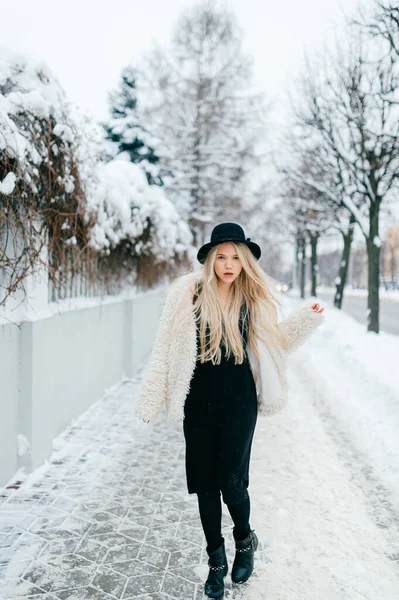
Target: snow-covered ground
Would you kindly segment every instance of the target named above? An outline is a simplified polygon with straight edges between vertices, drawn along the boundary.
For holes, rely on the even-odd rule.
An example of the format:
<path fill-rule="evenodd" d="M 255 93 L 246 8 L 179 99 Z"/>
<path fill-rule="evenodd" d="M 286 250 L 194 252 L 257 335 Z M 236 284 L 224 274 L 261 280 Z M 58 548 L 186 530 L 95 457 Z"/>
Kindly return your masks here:
<path fill-rule="evenodd" d="M 306 600 L 310 598 L 338 600 L 393 599 L 399 597 L 399 384 L 397 361 L 399 354 L 399 340 L 395 335 L 366 333 L 363 327 L 335 308 L 326 307 L 326 322 L 305 345 L 290 357 L 290 406 L 268 421 L 258 422 L 253 451 L 251 489 L 253 520 L 270 546 L 271 563 L 262 568 L 262 580 L 268 600 Z M 285 299 L 289 307 L 295 305 L 292 300 Z"/>
<path fill-rule="evenodd" d="M 257 600 L 396 600 L 399 596 L 399 419 L 398 336 L 366 333 L 364 327 L 336 309 L 325 306 L 326 323 L 289 360 L 289 406 L 274 417 L 258 419 L 253 448 L 250 473 L 251 523 L 260 538 L 253 577 L 242 588 L 231 588 L 230 571 L 234 554 L 231 519 L 223 504 L 223 527 L 230 567 L 226 582 L 225 598 Z M 48 463 L 29 476 L 18 490 L 5 490 L 0 500 L 0 599 L 35 598 L 45 600 L 128 599 L 200 599 L 207 572 L 205 544 L 197 509 L 196 496 L 187 494 L 184 473 L 184 438 L 181 430 L 168 429 L 163 417 L 152 426 L 134 420 L 134 399 L 140 377 L 135 381 L 122 383 L 89 409 L 55 443 L 56 450 Z M 299 299 L 284 297 L 287 312 L 294 308 Z"/>

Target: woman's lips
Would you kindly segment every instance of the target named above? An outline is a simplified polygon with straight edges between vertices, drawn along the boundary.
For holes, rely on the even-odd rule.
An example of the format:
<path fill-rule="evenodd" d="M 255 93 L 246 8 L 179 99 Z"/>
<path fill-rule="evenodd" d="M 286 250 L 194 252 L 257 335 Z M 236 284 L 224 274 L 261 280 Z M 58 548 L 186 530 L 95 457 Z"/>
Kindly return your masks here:
<path fill-rule="evenodd" d="M 224 273 L 225 276 L 231 276 L 234 274 L 232 273 Z"/>

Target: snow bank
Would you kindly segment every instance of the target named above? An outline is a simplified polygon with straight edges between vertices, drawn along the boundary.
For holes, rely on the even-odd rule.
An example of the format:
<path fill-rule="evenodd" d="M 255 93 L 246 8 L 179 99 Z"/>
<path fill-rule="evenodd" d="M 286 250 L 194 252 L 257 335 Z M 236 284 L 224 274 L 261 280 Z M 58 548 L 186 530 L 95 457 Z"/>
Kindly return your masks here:
<path fill-rule="evenodd" d="M 364 326 L 342 311 L 322 301 L 321 305 L 325 307 L 325 321 L 316 339 L 318 343 L 307 346 L 303 351 L 306 355 L 306 363 L 302 367 L 317 383 L 317 389 L 323 399 L 324 408 L 330 413 L 355 448 L 355 452 L 364 457 L 375 478 L 381 479 L 390 492 L 391 497 L 399 506 L 399 382 L 397 360 L 399 353 L 399 337 L 385 332 L 376 333 L 365 331 Z"/>
<path fill-rule="evenodd" d="M 356 361 L 361 363 L 367 371 L 377 377 L 379 382 L 388 386 L 399 396 L 398 358 L 399 354 L 399 337 L 382 331 L 378 334 L 366 331 L 364 327 L 348 315 L 336 308 L 322 303 L 325 308 L 326 315 L 329 323 L 328 330 L 325 334 L 332 341 L 335 348 L 340 347 L 348 362 Z"/>
<path fill-rule="evenodd" d="M 267 422 L 259 423 L 255 434 L 250 473 L 251 521 L 261 539 L 266 540 L 263 552 L 267 562 L 265 566 L 255 554 L 257 578 L 251 578 L 244 596 L 250 600 L 266 597 L 270 600 L 307 600 L 311 599 L 346 600 L 396 599 L 398 590 L 397 567 L 399 544 L 397 521 L 399 501 L 399 380 L 396 366 L 399 347 L 399 337 L 383 333 L 365 332 L 363 326 L 344 313 L 322 301 L 326 320 L 307 342 L 290 357 L 288 370 L 289 384 L 289 400 L 287 408 Z M 284 310 L 287 314 L 302 301 L 285 295 Z"/>

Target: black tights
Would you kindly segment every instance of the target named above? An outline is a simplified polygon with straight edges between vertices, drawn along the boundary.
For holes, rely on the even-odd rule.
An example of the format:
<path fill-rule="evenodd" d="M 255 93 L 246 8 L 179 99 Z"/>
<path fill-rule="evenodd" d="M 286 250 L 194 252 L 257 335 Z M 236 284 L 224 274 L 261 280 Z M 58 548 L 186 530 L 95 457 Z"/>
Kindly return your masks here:
<path fill-rule="evenodd" d="M 219 490 L 211 490 L 211 491 L 197 494 L 198 498 L 199 511 L 202 525 L 207 543 L 207 551 L 211 552 L 219 547 L 222 541 L 221 524 L 222 510 L 220 492 Z M 228 509 L 234 524 L 233 535 L 236 540 L 242 540 L 246 538 L 249 533 L 250 500 L 249 495 L 244 501 L 233 505 L 227 504 Z"/>

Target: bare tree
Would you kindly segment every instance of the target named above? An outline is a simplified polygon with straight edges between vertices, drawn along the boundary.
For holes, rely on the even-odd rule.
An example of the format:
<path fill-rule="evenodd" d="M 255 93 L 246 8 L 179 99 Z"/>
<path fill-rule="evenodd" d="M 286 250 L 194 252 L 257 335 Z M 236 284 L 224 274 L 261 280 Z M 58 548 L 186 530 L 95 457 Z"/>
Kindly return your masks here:
<path fill-rule="evenodd" d="M 373 16 L 371 19 L 363 15 L 362 25 L 366 27 L 373 37 L 381 38 L 386 41 L 394 61 L 399 59 L 399 6 L 395 2 L 377 1 L 376 3 L 376 8 Z"/>
<path fill-rule="evenodd" d="M 306 244 L 310 242 L 311 252 L 310 276 L 311 280 L 311 296 L 317 296 L 318 263 L 317 248 L 319 239 L 330 230 L 334 221 L 335 207 L 329 203 L 325 195 L 291 174 L 289 170 L 282 170 L 284 175 L 282 180 L 283 200 L 285 204 L 286 214 L 294 232 L 296 247 L 297 262 L 300 266 L 298 275 L 301 297 L 305 298 L 306 256 Z M 301 175 L 305 177 L 310 165 L 303 162 L 300 169 Z"/>
<path fill-rule="evenodd" d="M 344 201 L 346 194 L 356 206 L 355 189 L 349 183 L 348 177 L 345 183 L 340 163 L 331 164 L 321 146 L 309 147 L 308 141 L 300 135 L 291 141 L 292 155 L 298 162 L 281 168 L 285 178 L 291 181 L 291 185 L 300 190 L 303 198 L 316 197 L 321 205 L 316 213 L 322 218 L 322 225 L 318 226 L 318 234 L 326 235 L 338 231 L 343 239 L 342 255 L 339 265 L 339 270 L 335 280 L 336 289 L 333 302 L 334 306 L 341 309 L 344 295 L 344 290 L 346 283 L 355 222 L 354 216 L 348 209 Z M 314 263 L 312 269 L 312 293 L 314 293 L 315 285 Z M 313 248 L 312 257 L 315 253 L 315 249 Z M 311 236 L 311 229 L 308 235 Z"/>
<path fill-rule="evenodd" d="M 365 38 L 364 32 L 351 30 L 349 42 L 333 55 L 326 55 L 322 71 L 310 66 L 302 81 L 301 93 L 303 100 L 301 108 L 297 112 L 298 138 L 302 138 L 302 151 L 318 148 L 318 162 L 330 175 L 329 182 L 334 184 L 334 188 L 307 177 L 306 182 L 335 201 L 339 198 L 359 226 L 366 241 L 368 258 L 368 330 L 379 332 L 379 280 L 380 254 L 379 221 L 381 204 L 390 200 L 399 175 L 399 130 L 398 107 L 387 99 L 385 90 L 398 88 L 397 77 L 390 61 L 380 61 L 381 57 Z"/>

